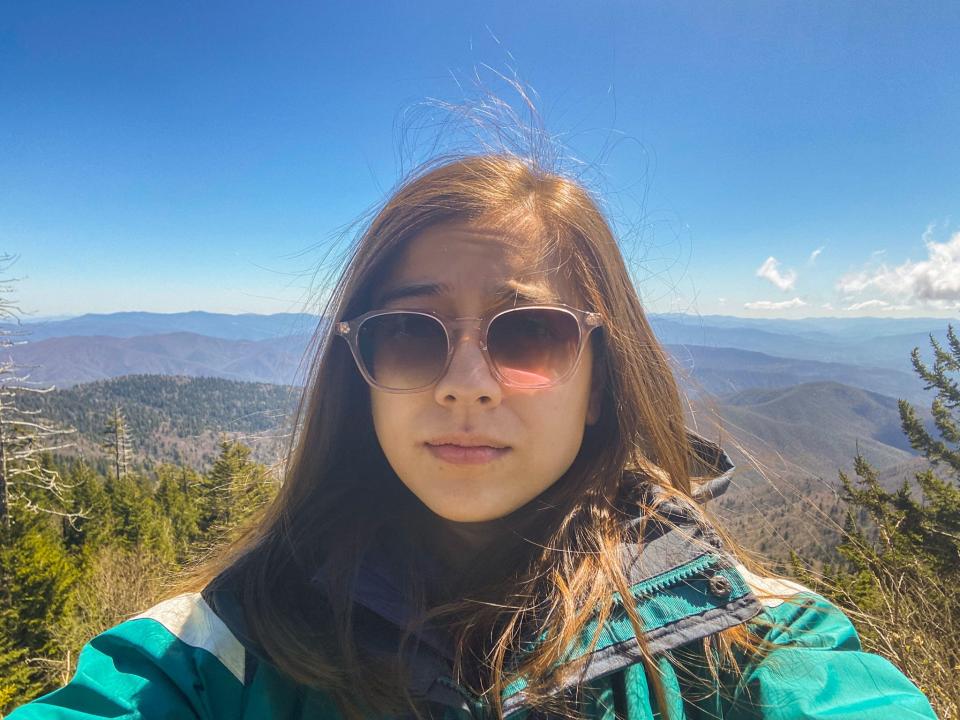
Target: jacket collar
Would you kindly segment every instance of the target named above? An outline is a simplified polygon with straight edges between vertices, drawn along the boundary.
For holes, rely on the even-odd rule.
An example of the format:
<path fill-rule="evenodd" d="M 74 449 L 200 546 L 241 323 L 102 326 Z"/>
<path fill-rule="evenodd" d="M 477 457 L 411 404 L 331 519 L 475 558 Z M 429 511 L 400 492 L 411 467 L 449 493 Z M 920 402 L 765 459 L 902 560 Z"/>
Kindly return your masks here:
<path fill-rule="evenodd" d="M 745 622 L 760 612 L 761 606 L 734 565 L 714 528 L 700 521 L 692 503 L 666 497 L 666 492 L 654 484 L 646 484 L 644 489 L 658 502 L 658 522 L 647 522 L 642 542 L 623 545 L 621 551 L 631 588 L 630 602 L 636 608 L 645 630 L 643 640 L 649 652 L 658 655 Z M 393 554 L 404 550 L 379 544 L 362 561 L 353 600 L 397 632 L 412 619 L 412 610 L 404 601 L 403 584 L 392 561 Z M 415 695 L 456 707 L 476 702 L 450 683 L 448 675 L 452 652 L 444 636 L 428 627 L 417 634 L 422 643 L 414 652 L 412 691 Z M 612 616 L 604 623 L 598 643 L 580 667 L 580 671 L 563 681 L 565 686 L 588 681 L 639 661 L 639 643 L 623 607 L 625 600 L 619 596 Z M 701 503 L 720 496 L 729 486 L 734 467 L 727 454 L 718 446 L 691 432 L 690 437 L 700 465 L 693 474 L 708 478 L 697 485 L 692 498 Z M 525 682 L 522 678 L 504 691 L 504 711 L 508 713 L 525 705 Z M 569 651 L 564 663 L 584 658 L 597 625 L 592 622 Z M 382 635 L 386 626 L 372 619 L 369 629 Z M 374 645 L 382 644 L 382 638 L 369 636 L 368 641 Z M 313 579 L 322 586 L 322 572 Z M 644 522 L 638 516 L 630 524 Z"/>
<path fill-rule="evenodd" d="M 634 476 L 635 481 L 643 484 L 647 504 L 655 503 L 658 509 L 659 522 L 649 523 L 641 543 L 633 543 L 622 546 L 621 551 L 631 586 L 640 584 L 693 561 L 708 553 L 722 554 L 722 542 L 713 528 L 698 521 L 692 503 L 670 498 L 662 488 Z M 354 602 L 366 608 L 399 627 L 404 627 L 413 617 L 412 609 L 405 600 L 404 584 L 398 568 L 403 554 L 412 551 L 393 540 L 380 538 L 363 557 L 353 595 Z M 717 445 L 688 430 L 699 467 L 693 471 L 706 479 L 696 484 L 692 499 L 697 503 L 704 503 L 721 495 L 728 489 L 735 468 L 726 452 Z M 419 559 L 429 577 L 441 573 L 442 569 L 428 556 Z M 313 578 L 313 583 L 322 590 L 325 584 L 324 569 L 320 568 Z M 628 524 L 637 526 L 644 521 L 645 517 L 635 517 Z"/>

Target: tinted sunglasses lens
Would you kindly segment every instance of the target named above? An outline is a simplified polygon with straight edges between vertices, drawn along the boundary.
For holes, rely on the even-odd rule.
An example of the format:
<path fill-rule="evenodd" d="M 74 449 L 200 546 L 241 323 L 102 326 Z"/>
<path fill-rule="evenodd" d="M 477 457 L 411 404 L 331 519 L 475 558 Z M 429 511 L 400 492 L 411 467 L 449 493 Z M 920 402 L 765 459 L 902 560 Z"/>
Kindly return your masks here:
<path fill-rule="evenodd" d="M 487 341 L 489 354 L 500 373 L 509 384 L 516 386 L 540 386 L 552 384 L 565 375 L 573 366 L 579 347 L 579 323 L 571 313 L 556 309 L 519 309 L 507 312 L 494 319 L 489 328 Z"/>
<path fill-rule="evenodd" d="M 447 340 L 443 327 L 439 321 L 428 316 L 411 313 L 393 313 L 373 317 L 363 322 L 358 331 L 357 341 L 365 368 L 377 384 L 389 389 L 406 390 L 427 386 L 437 380 L 445 364 L 447 356 Z"/>

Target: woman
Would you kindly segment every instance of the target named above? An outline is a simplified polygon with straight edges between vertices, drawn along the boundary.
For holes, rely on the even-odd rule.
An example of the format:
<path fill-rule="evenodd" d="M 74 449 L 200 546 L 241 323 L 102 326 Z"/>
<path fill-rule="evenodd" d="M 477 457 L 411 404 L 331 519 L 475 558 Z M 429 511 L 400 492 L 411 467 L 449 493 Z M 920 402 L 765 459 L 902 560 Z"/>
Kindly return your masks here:
<path fill-rule="evenodd" d="M 589 193 L 572 180 L 506 153 L 436 159 L 406 179 L 363 231 L 329 303 L 313 370 L 298 413 L 300 429 L 282 490 L 263 517 L 207 571 L 196 592 L 181 594 L 91 640 L 80 657 L 78 671 L 69 685 L 13 712 L 10 719 L 118 717 L 285 718 L 389 717 L 520 718 L 551 713 L 590 718 L 933 718 L 927 699 L 897 670 L 880 657 L 861 652 L 851 623 L 828 601 L 793 583 L 763 579 L 745 570 L 696 502 L 722 491 L 732 469 L 723 451 L 685 429 L 681 399 L 664 352 L 651 331 L 611 230 Z"/>

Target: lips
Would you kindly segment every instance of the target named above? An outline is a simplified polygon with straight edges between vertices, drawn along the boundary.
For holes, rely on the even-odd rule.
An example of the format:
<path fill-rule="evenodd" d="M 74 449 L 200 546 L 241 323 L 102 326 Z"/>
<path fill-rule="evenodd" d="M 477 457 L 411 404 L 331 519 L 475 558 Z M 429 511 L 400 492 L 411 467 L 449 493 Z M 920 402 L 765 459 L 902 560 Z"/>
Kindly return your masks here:
<path fill-rule="evenodd" d="M 449 433 L 426 441 L 427 445 L 435 446 L 446 445 L 455 445 L 463 447 L 488 447 L 501 449 L 510 447 L 507 443 L 498 440 L 489 436 L 471 433 Z"/>
<path fill-rule="evenodd" d="M 471 446 L 466 446 L 455 444 L 441 444 L 435 445 L 427 442 L 426 447 L 433 456 L 447 463 L 469 465 L 489 463 L 501 458 L 511 451 L 510 447 L 494 447 L 481 445 Z"/>

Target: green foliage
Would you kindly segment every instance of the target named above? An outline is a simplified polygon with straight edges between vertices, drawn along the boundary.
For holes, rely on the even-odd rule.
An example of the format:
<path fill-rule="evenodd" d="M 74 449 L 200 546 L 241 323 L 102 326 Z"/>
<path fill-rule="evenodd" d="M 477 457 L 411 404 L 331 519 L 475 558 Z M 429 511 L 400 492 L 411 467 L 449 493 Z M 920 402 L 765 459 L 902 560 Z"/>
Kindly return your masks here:
<path fill-rule="evenodd" d="M 912 447 L 928 459 L 933 467 L 915 475 L 919 496 L 907 483 L 893 491 L 882 488 L 875 470 L 858 454 L 855 460 L 855 479 L 839 473 L 847 508 L 844 541 L 838 549 L 844 561 L 839 567 L 827 569 L 817 585 L 859 620 L 859 628 L 867 648 L 885 655 L 907 673 L 929 696 L 943 718 L 960 715 L 960 510 L 960 427 L 957 416 L 960 394 L 956 375 L 960 374 L 960 344 L 951 325 L 948 329 L 949 352 L 930 336 L 935 359 L 931 368 L 924 363 L 917 347 L 912 354 L 913 366 L 928 390 L 936 391 L 930 407 L 936 434 L 927 429 L 915 409 L 902 399 L 899 403 L 902 428 Z"/>
<path fill-rule="evenodd" d="M 80 459 L 61 463 L 52 456 L 43 461 L 66 480 L 68 518 L 15 510 L 9 530 L 0 530 L 0 714 L 69 680 L 80 648 L 94 635 L 158 601 L 164 591 L 164 580 L 186 563 L 230 537 L 274 495 L 276 487 L 266 467 L 252 460 L 250 447 L 223 438 L 217 458 L 208 472 L 169 463 L 158 465 L 150 474 L 130 472 L 117 477 L 115 464 L 97 468 Z"/>
<path fill-rule="evenodd" d="M 103 480 L 84 460 L 78 459 L 73 462 L 66 474 L 71 489 L 70 500 L 70 510 L 77 515 L 73 521 L 64 527 L 64 542 L 67 549 L 73 552 L 79 552 L 86 548 L 93 548 L 105 544 L 114 531 L 111 499 L 108 493 Z"/>
<path fill-rule="evenodd" d="M 201 489 L 205 511 L 200 518 L 200 527 L 204 532 L 214 534 L 225 534 L 238 527 L 273 496 L 275 489 L 264 466 L 250 459 L 251 449 L 245 445 L 223 438 L 220 442 L 220 452 L 209 474 L 205 476 Z"/>
<path fill-rule="evenodd" d="M 78 573 L 64 547 L 58 533 L 41 521 L 17 528 L 5 535 L 5 541 L 0 549 L 0 571 L 4 575 L 4 597 L 16 598 L 18 607 L 15 613 L 7 606 L 0 612 L 0 626 L 21 645 L 39 648 L 44 647 L 49 637 L 48 628 L 52 620 L 69 608 L 69 594 L 78 579 Z"/>
<path fill-rule="evenodd" d="M 190 548 L 202 538 L 200 522 L 204 499 L 201 494 L 202 476 L 194 470 L 169 464 L 163 464 L 156 471 L 158 482 L 154 496 L 158 504 L 161 515 L 169 521 L 174 543 L 174 549 L 179 561 L 186 561 L 190 553 Z"/>
<path fill-rule="evenodd" d="M 37 694 L 29 690 L 34 687 L 39 690 L 41 686 L 33 681 L 31 670 L 25 662 L 27 652 L 26 648 L 16 646 L 12 640 L 5 635 L 0 634 L 0 709 L 10 706 L 18 697 L 22 697 L 26 694 Z"/>
<path fill-rule="evenodd" d="M 900 401 L 902 424 L 912 446 L 933 462 L 946 465 L 955 478 L 960 474 L 960 430 L 952 413 L 960 406 L 960 390 L 957 379 L 948 374 L 960 372 L 960 344 L 952 326 L 948 326 L 947 336 L 949 351 L 945 350 L 932 335 L 930 340 L 934 353 L 934 362 L 931 369 L 922 361 L 918 347 L 913 350 L 911 358 L 915 371 L 925 382 L 925 390 L 936 389 L 936 394 L 931 407 L 933 418 L 940 437 L 935 437 L 929 433 L 907 402 Z"/>
<path fill-rule="evenodd" d="M 40 689 L 48 686 L 52 679 L 49 664 L 35 662 L 34 658 L 58 658 L 61 653 L 54 640 L 54 629 L 62 617 L 70 615 L 73 610 L 73 594 L 81 574 L 63 546 L 58 530 L 47 516 L 31 517 L 14 512 L 10 529 L 0 532 L 0 625 L 0 647 L 17 648 L 24 651 L 20 658 L 28 661 L 22 666 L 13 668 L 14 674 L 27 689 Z M 12 682 L 9 676 L 0 676 L 0 686 Z M 7 657 L 9 663 L 18 655 L 15 651 Z"/>
<path fill-rule="evenodd" d="M 89 457 L 92 464 L 98 459 L 105 464 L 98 471 L 107 474 L 107 464 L 115 470 L 116 455 L 111 446 L 109 460 L 100 458 L 105 427 L 114 416 L 117 405 L 123 407 L 126 433 L 135 441 L 131 449 L 131 470 L 146 469 L 147 460 L 158 463 L 169 458 L 178 464 L 191 463 L 198 467 L 211 463 L 217 452 L 217 433 L 223 431 L 253 435 L 276 434 L 281 419 L 289 416 L 300 393 L 299 388 L 262 383 L 243 382 L 211 377 L 190 377 L 159 375 L 130 375 L 59 389 L 42 396 L 24 398 L 24 409 L 38 411 L 57 422 L 77 429 L 77 442 Z"/>

